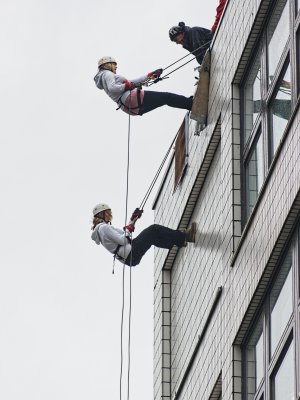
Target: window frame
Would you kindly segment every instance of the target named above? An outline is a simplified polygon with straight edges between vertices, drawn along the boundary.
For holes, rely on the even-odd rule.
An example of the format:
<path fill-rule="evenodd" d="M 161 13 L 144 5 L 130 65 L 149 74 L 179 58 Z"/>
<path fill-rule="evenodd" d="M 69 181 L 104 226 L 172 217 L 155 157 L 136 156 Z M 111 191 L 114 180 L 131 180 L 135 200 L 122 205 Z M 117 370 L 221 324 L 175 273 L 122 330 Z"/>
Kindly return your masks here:
<path fill-rule="evenodd" d="M 280 145 L 273 151 L 273 132 L 271 131 L 270 108 L 273 99 L 276 97 L 278 86 L 289 64 L 291 72 L 291 115 L 282 133 L 282 138 L 288 128 L 292 113 L 296 103 L 296 99 L 297 87 L 300 93 L 300 73 L 293 70 L 297 69 L 296 62 L 293 63 L 294 59 L 295 47 L 297 43 L 293 33 L 295 29 L 295 24 L 293 20 L 291 9 L 292 4 L 296 6 L 295 0 L 287 0 L 290 12 L 289 13 L 290 29 L 288 38 L 276 67 L 273 80 L 269 83 L 268 58 L 268 47 L 267 30 L 275 8 L 280 0 L 276 0 L 270 9 L 262 31 L 257 39 L 249 59 L 251 60 L 240 83 L 240 113 L 241 135 L 241 177 L 242 219 L 242 228 L 245 228 L 250 216 L 255 208 L 261 190 L 264 185 L 263 183 L 257 194 L 257 199 L 249 213 L 246 200 L 248 195 L 247 190 L 246 174 L 247 162 L 255 147 L 260 134 L 262 135 L 263 147 L 263 169 L 262 174 L 264 183 L 268 174 L 276 153 L 280 147 Z M 260 114 L 258 115 L 247 140 L 245 140 L 246 127 L 245 118 L 245 102 L 246 83 L 257 56 L 260 51 L 261 89 L 261 107 Z M 298 65 L 300 66 L 300 25 L 299 28 L 299 42 L 298 51 L 299 61 Z M 300 11 L 298 16 L 300 22 Z"/>
<path fill-rule="evenodd" d="M 269 399 L 273 399 L 274 388 L 272 386 L 274 383 L 274 378 L 292 342 L 293 342 L 294 368 L 295 375 L 294 390 L 295 396 L 300 390 L 300 362 L 299 358 L 300 352 L 300 259 L 300 226 L 299 224 L 283 255 L 280 259 L 278 263 L 266 293 L 260 306 L 257 310 L 252 323 L 249 328 L 240 346 L 242 357 L 242 399 L 248 400 L 248 391 L 247 352 L 249 344 L 259 321 L 262 317 L 263 329 L 263 343 L 264 375 L 256 390 L 252 400 Z M 271 313 L 271 309 L 270 296 L 286 260 L 288 256 L 289 251 L 291 251 L 291 267 L 293 292 L 292 296 L 293 306 L 293 311 L 284 329 L 272 355 L 271 353 L 271 333 L 270 329 Z"/>

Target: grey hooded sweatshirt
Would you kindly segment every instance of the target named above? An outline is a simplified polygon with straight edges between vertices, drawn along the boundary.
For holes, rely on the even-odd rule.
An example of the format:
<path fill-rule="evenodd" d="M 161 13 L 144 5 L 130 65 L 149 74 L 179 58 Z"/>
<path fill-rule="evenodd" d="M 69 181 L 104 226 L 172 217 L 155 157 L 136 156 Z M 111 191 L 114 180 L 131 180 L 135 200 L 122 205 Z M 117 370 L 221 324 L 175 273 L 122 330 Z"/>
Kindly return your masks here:
<path fill-rule="evenodd" d="M 113 254 L 115 254 L 117 248 L 120 246 L 116 255 L 116 258 L 122 261 L 126 260 L 131 251 L 131 245 L 129 242 L 128 237 L 124 231 L 109 224 L 102 222 L 96 226 L 91 236 L 92 240 L 98 245 L 102 244 L 107 250 Z"/>
<path fill-rule="evenodd" d="M 99 89 L 104 90 L 111 99 L 117 103 L 120 99 L 124 105 L 127 98 L 130 94 L 129 90 L 125 91 L 125 85 L 124 81 L 128 80 L 124 77 L 116 74 L 108 70 L 100 70 L 94 78 L 96 85 Z M 129 80 L 136 84 L 141 84 L 147 80 L 147 74 L 137 79 Z"/>

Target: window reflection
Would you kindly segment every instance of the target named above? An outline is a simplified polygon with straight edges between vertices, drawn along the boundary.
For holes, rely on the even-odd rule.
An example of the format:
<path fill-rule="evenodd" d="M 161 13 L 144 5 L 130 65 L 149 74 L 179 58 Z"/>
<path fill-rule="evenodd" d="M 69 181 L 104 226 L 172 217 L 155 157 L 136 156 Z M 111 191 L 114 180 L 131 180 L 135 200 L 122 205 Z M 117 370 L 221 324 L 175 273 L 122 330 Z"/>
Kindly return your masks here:
<path fill-rule="evenodd" d="M 268 58 L 269 80 L 271 82 L 273 78 L 274 74 L 283 51 L 288 39 L 289 35 L 289 2 L 286 0 L 279 0 L 275 8 L 270 21 L 267 28 L 268 48 Z"/>
<path fill-rule="evenodd" d="M 264 374 L 264 366 L 263 357 L 264 353 L 263 340 L 263 318 L 262 315 L 259 319 L 247 345 L 247 399 L 252 400 L 261 381 L 262 381 Z"/>
<path fill-rule="evenodd" d="M 244 110 L 245 132 L 245 143 L 250 136 L 251 131 L 256 120 L 261 110 L 261 91 L 260 87 L 261 79 L 261 74 L 260 57 L 261 51 L 259 50 L 255 58 L 255 60 L 250 70 L 246 81 L 244 87 Z"/>
<path fill-rule="evenodd" d="M 295 373 L 294 360 L 293 341 L 289 347 L 288 351 L 287 351 L 283 360 L 278 370 L 275 375 L 273 383 L 273 390 L 274 394 L 272 399 L 277 400 L 295 400 L 294 391 L 294 387 L 295 383 L 294 378 Z"/>
<path fill-rule="evenodd" d="M 283 133 L 291 114 L 291 86 L 290 67 L 289 65 L 283 78 L 280 82 L 275 96 L 270 105 L 270 118 L 272 134 L 272 151 L 273 156 L 278 146 Z"/>
<path fill-rule="evenodd" d="M 252 152 L 248 162 L 246 166 L 246 193 L 247 207 L 247 211 L 248 217 L 251 212 L 258 196 L 259 191 L 262 185 L 264 177 L 263 160 L 263 143 L 262 136 L 261 134 Z"/>
<path fill-rule="evenodd" d="M 287 325 L 289 319 L 293 311 L 292 286 L 292 255 L 290 250 L 284 262 L 271 292 L 270 298 L 271 320 L 270 326 L 271 338 L 271 356 L 272 356 Z"/>

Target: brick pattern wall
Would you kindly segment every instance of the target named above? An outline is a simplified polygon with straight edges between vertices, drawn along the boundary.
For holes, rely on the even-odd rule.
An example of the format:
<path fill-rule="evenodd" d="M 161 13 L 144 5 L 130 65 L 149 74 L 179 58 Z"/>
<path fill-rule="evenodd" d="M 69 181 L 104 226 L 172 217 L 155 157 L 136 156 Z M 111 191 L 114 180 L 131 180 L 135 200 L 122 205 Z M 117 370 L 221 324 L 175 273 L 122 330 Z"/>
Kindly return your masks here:
<path fill-rule="evenodd" d="M 221 142 L 212 162 L 192 217 L 199 224 L 196 244 L 180 250 L 170 271 L 161 271 L 166 255 L 166 250 L 155 250 L 154 321 L 155 325 L 154 362 L 154 399 L 173 399 L 184 374 L 199 334 L 205 321 L 212 297 L 219 285 L 224 286 L 221 299 L 212 319 L 180 397 L 185 400 L 208 400 L 215 395 L 214 389 L 221 375 L 222 400 L 241 400 L 241 360 L 238 346 L 233 345 L 246 311 L 276 245 L 280 239 L 287 218 L 299 195 L 300 181 L 300 113 L 296 112 L 273 164 L 262 195 L 246 232 L 241 240 L 241 208 L 239 155 L 240 151 L 239 94 L 235 76 L 260 5 L 268 5 L 270 1 L 252 0 L 246 3 L 241 0 L 228 0 L 227 8 L 218 33 L 213 42 L 208 127 L 198 136 L 193 136 L 193 123 L 191 123 L 189 169 L 179 189 L 173 195 L 174 168 L 170 169 L 155 210 L 155 222 L 176 228 L 183 212 L 191 188 L 203 159 L 207 145 L 219 119 L 221 123 Z M 171 325 L 165 326 L 166 320 Z"/>

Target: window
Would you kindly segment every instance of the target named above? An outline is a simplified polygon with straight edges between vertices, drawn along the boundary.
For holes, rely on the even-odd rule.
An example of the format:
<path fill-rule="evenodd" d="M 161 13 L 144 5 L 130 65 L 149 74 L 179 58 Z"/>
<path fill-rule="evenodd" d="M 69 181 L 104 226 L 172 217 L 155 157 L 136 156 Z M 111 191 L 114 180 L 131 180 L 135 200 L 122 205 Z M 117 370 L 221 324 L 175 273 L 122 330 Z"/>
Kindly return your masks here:
<path fill-rule="evenodd" d="M 294 33 L 293 34 L 294 25 L 291 21 L 290 4 L 296 0 L 278 0 L 273 2 L 268 16 L 253 52 L 249 66 L 241 85 L 241 119 L 242 136 L 241 140 L 242 164 L 242 172 L 241 176 L 243 192 L 243 222 L 246 223 L 255 205 L 270 165 L 279 146 L 289 120 L 291 116 L 294 92 L 291 78 L 293 74 L 292 68 L 297 69 L 291 59 Z M 298 58 L 300 61 L 300 40 L 298 35 Z M 295 76 L 300 74 L 295 72 Z"/>
<path fill-rule="evenodd" d="M 263 156 L 262 135 L 259 135 L 256 145 L 253 146 L 252 152 L 249 157 L 249 159 L 246 163 L 246 184 L 247 188 L 246 192 L 247 196 L 246 200 L 247 208 L 247 215 L 249 215 L 256 201 L 258 194 L 263 182 Z"/>
<path fill-rule="evenodd" d="M 247 386 L 247 400 L 253 399 L 256 392 L 263 378 L 264 363 L 263 358 L 264 353 L 263 336 L 263 316 L 261 315 L 247 344 L 246 350 Z"/>
<path fill-rule="evenodd" d="M 261 79 L 260 53 L 260 49 L 256 56 L 253 64 L 250 70 L 244 86 L 244 126 L 245 124 L 244 133 L 244 138 L 245 144 L 249 138 L 254 125 L 261 111 L 261 89 L 260 85 Z"/>
<path fill-rule="evenodd" d="M 276 69 L 281 58 L 286 44 L 289 36 L 289 2 L 286 0 L 278 0 L 267 27 L 268 56 L 268 67 L 269 83 L 273 80 Z"/>
<path fill-rule="evenodd" d="M 296 363 L 296 357 L 300 343 L 299 304 L 299 296 L 294 296 L 294 292 L 299 294 L 299 279 L 295 278 L 299 275 L 300 267 L 299 254 L 300 236 L 298 229 L 285 256 L 276 269 L 276 274 L 257 314 L 256 318 L 241 347 L 242 351 L 243 375 L 242 382 L 243 390 L 242 400 L 296 400 L 296 388 L 299 375 L 299 363 Z"/>
<path fill-rule="evenodd" d="M 279 366 L 272 379 L 271 385 L 272 389 L 272 399 L 276 400 L 289 399 L 295 399 L 295 382 L 294 377 L 295 373 L 294 360 L 294 349 L 293 342 L 291 342 L 286 353 L 285 353 L 283 358 L 279 365 Z"/>
<path fill-rule="evenodd" d="M 273 156 L 278 146 L 283 133 L 291 114 L 291 87 L 290 66 L 288 66 L 283 78 L 279 80 L 279 83 L 275 92 L 274 98 L 270 104 L 270 125 L 272 149 L 272 154 Z"/>
<path fill-rule="evenodd" d="M 277 279 L 274 285 L 270 295 L 270 331 L 271 351 L 271 355 L 273 355 L 275 350 L 284 331 L 286 327 L 293 310 L 292 285 L 292 281 L 291 254 L 288 255 L 280 271 Z"/>
<path fill-rule="evenodd" d="M 296 59 L 297 71 L 299 71 L 300 69 L 300 28 L 299 28 L 296 34 Z M 299 96 L 300 92 L 300 78 L 298 73 L 297 78 L 297 96 Z M 299 0 L 299 4 L 300 4 L 300 0 Z"/>

